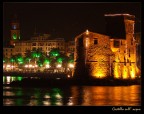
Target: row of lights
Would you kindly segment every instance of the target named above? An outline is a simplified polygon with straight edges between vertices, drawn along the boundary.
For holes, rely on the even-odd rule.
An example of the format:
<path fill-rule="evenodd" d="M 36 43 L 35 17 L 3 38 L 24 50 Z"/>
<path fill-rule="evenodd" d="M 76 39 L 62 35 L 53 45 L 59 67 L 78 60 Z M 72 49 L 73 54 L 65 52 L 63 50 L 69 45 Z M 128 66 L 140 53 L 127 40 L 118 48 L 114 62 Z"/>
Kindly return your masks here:
<path fill-rule="evenodd" d="M 29 64 L 31 65 L 26 65 L 23 67 L 28 68 L 37 68 L 38 66 L 39 65 L 35 65 Z M 3 68 L 14 68 L 16 66 L 11 65 L 7 64 L 9 65 L 4 66 L 6 65 L 3 65 Z M 74 66 L 71 62 L 68 66 L 70 67 L 68 68 L 74 68 Z M 60 64 L 59 64 L 55 67 L 60 68 L 63 66 Z M 47 68 L 50 68 L 50 65 L 48 64 L 44 66 Z"/>

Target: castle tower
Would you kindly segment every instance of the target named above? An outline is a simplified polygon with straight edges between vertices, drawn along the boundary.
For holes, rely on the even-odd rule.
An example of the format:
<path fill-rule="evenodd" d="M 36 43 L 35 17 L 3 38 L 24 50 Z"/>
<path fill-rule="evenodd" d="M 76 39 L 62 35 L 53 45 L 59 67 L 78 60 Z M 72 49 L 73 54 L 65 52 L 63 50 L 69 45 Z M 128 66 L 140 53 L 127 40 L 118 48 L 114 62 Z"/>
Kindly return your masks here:
<path fill-rule="evenodd" d="M 111 49 L 115 54 L 115 60 L 113 64 L 114 68 L 113 66 L 114 74 L 114 78 L 121 79 L 135 79 L 136 77 L 136 68 L 137 70 L 136 61 L 136 42 L 134 38 L 134 32 L 135 16 L 127 14 L 106 14 L 106 21 L 107 35 L 111 36 L 110 37 L 110 45 Z"/>
<path fill-rule="evenodd" d="M 74 63 L 75 63 L 74 74 L 73 73 L 74 78 L 79 79 L 83 79 L 85 80 L 90 79 L 94 79 L 98 78 L 99 79 L 107 78 L 112 75 L 111 74 L 110 67 L 111 69 L 111 62 L 113 59 L 113 53 L 110 48 L 110 43 L 109 36 L 104 35 L 96 33 L 90 32 L 87 29 L 87 31 L 79 35 L 75 38 L 75 46 Z"/>
<path fill-rule="evenodd" d="M 20 33 L 19 20 L 18 22 L 17 17 L 15 14 L 14 18 L 11 23 L 11 31 L 10 29 L 11 33 L 10 45 L 15 46 L 15 42 L 19 41 L 20 39 Z"/>

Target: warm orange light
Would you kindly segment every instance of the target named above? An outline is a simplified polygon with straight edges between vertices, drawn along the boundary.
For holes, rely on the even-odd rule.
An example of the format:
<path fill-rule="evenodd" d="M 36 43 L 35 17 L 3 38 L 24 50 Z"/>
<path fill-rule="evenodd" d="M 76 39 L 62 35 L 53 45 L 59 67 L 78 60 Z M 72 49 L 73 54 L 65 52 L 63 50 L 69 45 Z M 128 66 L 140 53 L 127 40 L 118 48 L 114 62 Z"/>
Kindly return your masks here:
<path fill-rule="evenodd" d="M 124 79 L 128 79 L 128 70 L 126 66 L 124 66 L 123 71 L 122 78 Z"/>
<path fill-rule="evenodd" d="M 110 49 L 114 52 L 118 51 L 119 48 L 112 48 Z"/>
<path fill-rule="evenodd" d="M 141 71 L 137 66 L 136 68 L 136 75 L 139 76 L 141 75 Z"/>
<path fill-rule="evenodd" d="M 86 47 L 90 46 L 89 45 L 89 39 L 90 38 L 86 37 Z"/>
<path fill-rule="evenodd" d="M 87 31 L 86 29 L 86 35 L 90 34 L 89 33 L 88 29 Z"/>
<path fill-rule="evenodd" d="M 136 73 L 134 67 L 131 66 L 130 75 L 133 80 L 136 76 Z"/>
<path fill-rule="evenodd" d="M 98 71 L 96 72 L 92 75 L 96 78 L 105 78 L 106 76 L 106 74 L 101 71 Z"/>
<path fill-rule="evenodd" d="M 118 64 L 115 64 L 114 71 L 114 77 L 118 79 L 119 77 L 120 79 L 120 75 L 121 73 L 120 74 L 121 70 L 120 72 L 119 68 Z"/>

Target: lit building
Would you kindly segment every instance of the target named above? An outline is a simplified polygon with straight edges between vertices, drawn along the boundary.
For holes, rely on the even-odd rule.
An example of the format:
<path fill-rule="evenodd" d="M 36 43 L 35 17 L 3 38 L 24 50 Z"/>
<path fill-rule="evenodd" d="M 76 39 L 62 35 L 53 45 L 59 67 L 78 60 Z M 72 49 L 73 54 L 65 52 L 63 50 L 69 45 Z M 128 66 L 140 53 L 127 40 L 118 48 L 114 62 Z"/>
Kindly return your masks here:
<path fill-rule="evenodd" d="M 51 39 L 45 38 L 45 35 L 47 34 L 42 35 L 44 36 L 37 36 L 36 38 L 32 37 L 31 40 L 23 41 L 19 41 L 15 42 L 15 46 L 10 48 L 5 47 L 3 48 L 4 54 L 4 56 L 9 58 L 11 54 L 12 55 L 21 54 L 23 56 L 25 56 L 26 51 L 29 50 L 39 49 L 43 49 L 41 50 L 48 55 L 51 49 L 56 48 L 57 48 L 61 51 L 59 52 L 65 53 L 66 48 L 69 48 L 69 46 L 67 47 L 65 46 L 66 44 L 64 39 L 62 38 Z"/>
<path fill-rule="evenodd" d="M 106 78 L 111 77 L 117 79 L 134 79 L 138 76 L 137 74 L 138 68 L 136 62 L 136 41 L 134 35 L 134 21 L 135 17 L 133 15 L 125 14 L 108 14 L 104 16 L 106 16 L 108 24 L 106 26 L 108 30 L 108 35 L 104 35 L 92 32 L 87 31 L 75 37 L 75 45 L 76 45 L 74 61 L 75 61 L 75 69 L 73 75 L 74 77 L 78 78 L 82 78 L 87 77 L 87 78 L 91 77 L 96 78 Z"/>
<path fill-rule="evenodd" d="M 38 34 L 35 32 L 33 36 L 32 36 L 30 40 L 24 40 L 20 39 L 20 33 L 19 20 L 18 22 L 17 17 L 15 17 L 13 21 L 11 23 L 11 30 L 10 30 L 11 32 L 10 47 L 3 47 L 3 53 L 4 57 L 10 58 L 13 55 L 20 54 L 24 57 L 27 50 L 41 49 L 42 49 L 42 51 L 48 55 L 51 49 L 56 48 L 57 48 L 61 51 L 59 52 L 66 53 L 68 56 L 70 53 L 74 53 L 74 48 L 75 46 L 74 41 L 71 41 L 65 42 L 64 38 L 59 38 L 51 39 L 49 34 Z"/>
<path fill-rule="evenodd" d="M 136 63 L 138 68 L 137 70 L 139 77 L 141 74 L 141 33 L 139 32 L 140 33 L 135 33 L 136 45 L 136 57 L 137 55 L 136 59 Z"/>
<path fill-rule="evenodd" d="M 65 47 L 66 51 L 65 49 L 67 55 L 69 56 L 70 54 L 74 53 L 75 47 L 75 41 L 70 41 L 66 42 L 66 49 Z"/>
<path fill-rule="evenodd" d="M 15 54 L 15 49 L 12 47 L 6 47 L 4 48 L 3 49 L 3 53 L 4 57 L 9 58 L 13 55 Z"/>
<path fill-rule="evenodd" d="M 87 76 L 91 76 L 97 78 L 103 78 L 108 76 L 112 76 L 109 74 L 111 73 L 109 69 L 110 69 L 111 65 L 110 63 L 114 57 L 113 58 L 114 54 L 110 48 L 110 41 L 109 36 L 104 35 L 96 33 L 90 32 L 87 29 L 87 31 L 83 33 L 75 38 L 76 47 L 74 57 L 75 65 L 74 76 L 78 77 L 76 78 L 81 78 L 81 75 L 85 76 L 88 78 Z"/>

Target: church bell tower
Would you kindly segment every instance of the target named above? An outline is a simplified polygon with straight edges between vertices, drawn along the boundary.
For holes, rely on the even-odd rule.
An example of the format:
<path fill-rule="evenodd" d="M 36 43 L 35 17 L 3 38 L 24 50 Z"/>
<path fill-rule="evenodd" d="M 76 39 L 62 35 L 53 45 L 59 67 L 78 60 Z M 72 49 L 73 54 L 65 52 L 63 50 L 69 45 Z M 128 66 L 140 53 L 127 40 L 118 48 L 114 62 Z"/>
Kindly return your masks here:
<path fill-rule="evenodd" d="M 15 15 L 11 23 L 11 31 L 10 29 L 11 33 L 10 45 L 15 46 L 15 42 L 19 41 L 20 39 L 20 31 L 19 22 L 16 15 Z"/>

